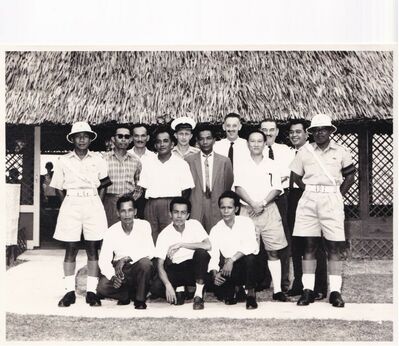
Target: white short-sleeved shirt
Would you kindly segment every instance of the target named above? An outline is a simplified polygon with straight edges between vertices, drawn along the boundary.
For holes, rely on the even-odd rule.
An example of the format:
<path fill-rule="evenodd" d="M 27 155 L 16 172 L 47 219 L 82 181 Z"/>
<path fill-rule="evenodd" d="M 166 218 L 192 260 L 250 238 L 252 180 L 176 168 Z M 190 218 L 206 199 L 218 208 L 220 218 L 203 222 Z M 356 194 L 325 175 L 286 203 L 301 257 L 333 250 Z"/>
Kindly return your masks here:
<path fill-rule="evenodd" d="M 346 170 L 349 172 L 355 171 L 351 154 L 347 148 L 338 144 L 333 141 L 330 141 L 329 145 L 324 151 L 319 148 L 316 143 L 312 143 L 302 146 L 298 151 L 290 167 L 292 171 L 298 175 L 303 177 L 302 180 L 304 184 L 315 185 L 323 185 L 327 186 L 334 185 L 324 172 L 312 153 L 308 148 L 308 146 L 313 147 L 315 153 L 324 165 L 328 172 L 335 180 L 335 185 L 340 186 L 343 181 L 343 171 Z"/>
<path fill-rule="evenodd" d="M 172 245 L 183 242 L 184 243 L 194 243 L 201 242 L 209 237 L 205 230 L 199 221 L 192 219 L 190 219 L 185 222 L 185 228 L 183 232 L 178 232 L 174 227 L 172 223 L 162 230 L 158 237 L 156 244 L 156 254 L 155 256 L 162 259 L 166 259 L 168 249 Z M 172 258 L 172 262 L 178 264 L 193 258 L 194 250 L 183 248 L 178 249 Z"/>
<path fill-rule="evenodd" d="M 252 254 L 256 255 L 259 251 L 259 245 L 256 239 L 255 225 L 249 217 L 241 216 L 235 216 L 235 222 L 232 228 L 228 227 L 222 219 L 211 229 L 209 237 L 212 247 L 209 252 L 211 257 L 208 267 L 208 271 L 215 270 L 219 270 L 220 253 L 226 258 L 230 258 L 238 252 L 240 252 L 246 255 Z"/>
<path fill-rule="evenodd" d="M 110 280 L 115 273 L 112 263 L 113 260 L 118 260 L 124 257 L 128 256 L 132 259 L 131 263 L 135 263 L 141 259 L 146 257 L 150 259 L 154 257 L 155 249 L 151 233 L 151 227 L 148 221 L 137 219 L 135 219 L 131 233 L 129 235 L 124 232 L 120 221 L 111 226 L 104 234 L 103 242 L 99 258 L 99 266 L 103 275 L 104 275 Z"/>
<path fill-rule="evenodd" d="M 162 163 L 157 157 L 154 159 L 148 160 L 148 164 L 144 166 L 140 178 L 138 185 L 146 189 L 145 197 L 148 198 L 174 197 L 181 196 L 182 191 L 191 188 L 195 186 L 188 163 L 182 159 L 172 154 L 168 161 Z"/>
<path fill-rule="evenodd" d="M 144 154 L 141 156 L 135 153 L 134 148 L 134 147 L 127 151 L 127 152 L 139 158 L 142 165 L 142 170 L 149 160 L 154 159 L 157 157 L 157 154 L 151 151 L 147 148 L 145 148 Z"/>
<path fill-rule="evenodd" d="M 238 186 L 242 187 L 249 195 L 252 200 L 259 202 L 265 199 L 272 190 L 283 190 L 281 182 L 280 171 L 274 160 L 264 157 L 260 163 L 256 163 L 250 156 L 236 169 L 235 173 L 233 186 L 237 187 Z M 247 204 L 243 201 L 244 204 Z"/>
<path fill-rule="evenodd" d="M 295 156 L 295 151 L 285 144 L 275 143 L 271 146 L 273 153 L 274 157 L 274 161 L 278 169 L 279 169 L 281 178 L 290 177 L 290 165 Z M 265 157 L 269 158 L 269 147 L 266 145 L 263 153 Z M 282 188 L 289 188 L 289 179 L 286 179 L 282 184 Z"/>
<path fill-rule="evenodd" d="M 52 187 L 60 190 L 67 189 L 82 189 L 97 188 L 101 185 L 102 181 L 108 177 L 107 166 L 106 162 L 99 153 L 88 151 L 86 156 L 81 160 L 75 152 L 76 151 L 71 151 L 70 153 L 60 156 L 54 168 L 54 173 L 50 185 Z"/>

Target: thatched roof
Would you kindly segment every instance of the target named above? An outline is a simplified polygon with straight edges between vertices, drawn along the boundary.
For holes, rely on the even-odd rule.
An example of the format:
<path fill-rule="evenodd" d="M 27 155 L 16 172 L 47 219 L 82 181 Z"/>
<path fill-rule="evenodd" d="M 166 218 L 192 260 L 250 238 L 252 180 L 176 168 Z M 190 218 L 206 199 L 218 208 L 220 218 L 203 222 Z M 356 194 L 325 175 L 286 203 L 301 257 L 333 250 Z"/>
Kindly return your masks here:
<path fill-rule="evenodd" d="M 6 122 L 12 123 L 39 124 L 45 122 L 67 124 L 79 120 L 86 120 L 93 124 L 114 121 L 129 123 L 141 122 L 154 123 L 157 116 L 167 114 L 173 117 L 188 115 L 200 121 L 220 122 L 225 114 L 232 111 L 240 113 L 247 122 L 257 122 L 266 116 L 282 120 L 292 117 L 310 118 L 318 112 L 329 113 L 334 120 L 363 119 L 393 119 L 393 52 L 279 51 L 183 51 L 158 52 L 6 52 Z"/>

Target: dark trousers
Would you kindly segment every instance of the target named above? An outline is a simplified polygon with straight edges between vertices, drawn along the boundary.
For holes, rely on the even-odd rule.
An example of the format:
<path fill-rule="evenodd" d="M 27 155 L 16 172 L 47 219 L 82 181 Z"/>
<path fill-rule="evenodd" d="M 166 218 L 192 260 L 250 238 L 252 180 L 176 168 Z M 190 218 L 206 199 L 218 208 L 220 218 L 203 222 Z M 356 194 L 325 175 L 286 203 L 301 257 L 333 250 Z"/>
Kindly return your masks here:
<path fill-rule="evenodd" d="M 293 263 L 294 279 L 292 287 L 293 290 L 299 290 L 303 289 L 302 278 L 303 273 L 302 270 L 302 257 L 304 253 L 304 237 L 298 237 L 292 236 L 292 259 Z M 325 250 L 322 241 L 316 254 L 317 266 L 316 266 L 314 291 L 326 294 L 327 292 L 327 263 Z M 288 224 L 291 235 L 294 229 L 296 212 L 297 206 L 303 192 L 301 189 L 291 189 L 288 195 Z"/>
<path fill-rule="evenodd" d="M 135 206 L 137 210 L 137 215 L 136 213 L 137 218 L 142 219 L 144 219 L 144 211 L 147 200 L 147 199 L 144 198 L 144 196 L 140 196 L 135 202 Z"/>
<path fill-rule="evenodd" d="M 291 246 L 292 240 L 291 233 L 288 226 L 288 222 L 287 211 L 288 207 L 287 196 L 287 190 L 285 193 L 279 196 L 275 201 L 281 216 L 282 220 L 283 227 L 288 246 L 280 250 L 278 250 L 278 254 L 281 262 L 281 287 L 283 291 L 288 291 L 290 284 L 289 276 L 291 251 Z"/>
<path fill-rule="evenodd" d="M 165 260 L 164 265 L 165 271 L 171 284 L 175 288 L 181 286 L 195 286 L 197 281 L 203 280 L 204 284 L 208 281 L 208 266 L 210 258 L 208 251 L 201 249 L 197 249 L 194 253 L 193 258 L 178 264 L 173 263 L 168 259 Z M 151 293 L 156 296 L 165 296 L 165 287 L 161 280 L 157 278 L 156 282 L 154 282 L 151 288 Z"/>
<path fill-rule="evenodd" d="M 155 245 L 159 234 L 164 228 L 170 224 L 171 220 L 169 213 L 169 206 L 172 198 L 166 197 L 164 198 L 150 198 L 146 203 L 144 211 L 145 220 L 146 220 L 150 223 L 152 231 L 152 237 Z"/>
<path fill-rule="evenodd" d="M 257 275 L 257 260 L 255 255 L 251 254 L 242 257 L 234 263 L 232 272 L 230 277 L 226 277 L 226 281 L 223 285 L 219 286 L 214 285 L 213 289 L 216 296 L 220 299 L 233 298 L 235 291 L 235 286 L 240 286 L 244 284 L 246 289 L 252 289 L 256 287 Z M 222 255 L 219 266 L 222 268 L 224 264 L 224 259 Z"/>
<path fill-rule="evenodd" d="M 108 224 L 108 228 L 120 220 L 119 216 L 117 213 L 116 203 L 119 198 L 119 195 L 113 194 L 105 194 L 104 197 L 103 202 L 104 208 L 106 215 Z"/>
<path fill-rule="evenodd" d="M 97 289 L 97 293 L 102 296 L 121 300 L 126 300 L 130 299 L 141 302 L 145 302 L 148 293 L 150 288 L 150 281 L 153 275 L 154 269 L 152 262 L 147 258 L 143 258 L 133 264 L 127 263 L 123 268 L 123 272 L 125 276 L 125 281 L 120 288 L 114 288 L 112 282 L 103 275 L 100 277 Z"/>

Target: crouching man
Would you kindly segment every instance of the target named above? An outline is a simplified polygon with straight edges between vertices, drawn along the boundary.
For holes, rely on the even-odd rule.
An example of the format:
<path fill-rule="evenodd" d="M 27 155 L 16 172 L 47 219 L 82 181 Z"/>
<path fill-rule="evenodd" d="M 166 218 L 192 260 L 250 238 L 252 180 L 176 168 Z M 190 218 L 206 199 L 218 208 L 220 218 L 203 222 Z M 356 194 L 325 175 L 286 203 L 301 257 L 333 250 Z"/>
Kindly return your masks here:
<path fill-rule="evenodd" d="M 99 266 L 101 271 L 101 275 L 97 289 L 98 295 L 105 297 L 113 298 L 118 300 L 117 305 L 128 305 L 132 300 L 136 309 L 146 309 L 147 305 L 145 303 L 154 269 L 151 260 L 153 257 L 155 249 L 153 243 L 150 223 L 144 220 L 134 219 L 136 211 L 132 197 L 128 196 L 122 196 L 117 201 L 116 205 L 117 211 L 120 221 L 110 227 L 104 236 L 102 248 L 99 259 Z"/>
<path fill-rule="evenodd" d="M 258 306 L 256 300 L 255 290 L 256 280 L 256 259 L 255 255 L 259 252 L 259 246 L 256 237 L 255 226 L 253 222 L 249 217 L 243 216 L 235 216 L 239 212 L 240 204 L 240 198 L 234 191 L 225 191 L 219 198 L 218 203 L 222 218 L 210 231 L 210 239 L 212 246 L 211 253 L 211 259 L 209 265 L 209 271 L 212 273 L 213 281 L 216 287 L 215 293 L 220 297 L 224 298 L 226 305 L 232 305 L 237 303 L 237 292 L 235 292 L 235 287 L 244 285 L 247 292 L 246 305 L 246 309 L 256 309 Z"/>
<path fill-rule="evenodd" d="M 196 220 L 188 220 L 191 210 L 191 204 L 188 199 L 181 197 L 174 197 L 170 204 L 170 211 L 172 223 L 162 230 L 158 237 L 156 245 L 156 257 L 158 257 L 158 271 L 159 277 L 165 288 L 165 296 L 167 301 L 172 304 L 178 305 L 182 305 L 187 297 L 184 291 L 186 286 L 195 286 L 193 309 L 200 310 L 204 308 L 204 303 L 203 294 L 210 256 L 207 250 L 211 250 L 211 244 L 208 235 L 202 225 Z M 157 287 L 158 290 L 157 295 L 162 296 L 163 287 Z"/>

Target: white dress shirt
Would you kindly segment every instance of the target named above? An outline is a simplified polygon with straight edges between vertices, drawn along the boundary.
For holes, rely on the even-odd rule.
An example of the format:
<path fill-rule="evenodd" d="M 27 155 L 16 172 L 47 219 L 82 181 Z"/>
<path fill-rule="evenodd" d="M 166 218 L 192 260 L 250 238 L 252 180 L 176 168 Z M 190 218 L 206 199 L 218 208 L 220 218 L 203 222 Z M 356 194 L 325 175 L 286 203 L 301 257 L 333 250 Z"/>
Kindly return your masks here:
<path fill-rule="evenodd" d="M 148 161 L 157 157 L 157 154 L 153 152 L 146 148 L 145 149 L 144 154 L 141 156 L 140 156 L 134 151 L 134 147 L 131 148 L 131 149 L 126 152 L 133 154 L 139 158 L 143 168 L 147 163 Z"/>
<path fill-rule="evenodd" d="M 159 160 L 157 156 L 155 158 L 148 160 L 148 164 L 144 165 L 142 171 L 138 185 L 146 189 L 145 198 L 156 198 L 181 196 L 182 191 L 191 188 L 195 186 L 189 166 L 187 162 L 173 154 L 172 154 L 170 158 L 163 163 Z"/>
<path fill-rule="evenodd" d="M 131 233 L 128 236 L 123 229 L 120 221 L 111 226 L 104 234 L 103 242 L 99 258 L 99 266 L 102 274 L 110 280 L 115 273 L 112 261 L 118 260 L 124 257 L 128 256 L 132 259 L 132 263 L 134 263 L 145 257 L 153 259 L 155 250 L 151 233 L 151 227 L 148 221 L 137 219 L 135 219 Z"/>
<path fill-rule="evenodd" d="M 240 252 L 246 255 L 252 254 L 256 255 L 259 251 L 259 245 L 256 239 L 255 226 L 253 222 L 249 217 L 241 216 L 235 216 L 235 222 L 232 228 L 228 227 L 222 219 L 211 229 L 209 237 L 210 239 L 212 248 L 209 252 L 211 257 L 208 267 L 208 271 L 215 270 L 219 271 L 220 254 L 222 254 L 224 258 L 230 258 L 238 252 Z"/>
<path fill-rule="evenodd" d="M 185 228 L 182 232 L 178 232 L 173 225 L 173 223 L 170 224 L 162 230 L 158 237 L 156 244 L 156 252 L 155 256 L 162 259 L 166 259 L 167 253 L 170 246 L 179 243 L 198 243 L 208 238 L 208 235 L 203 227 L 199 221 L 192 219 L 190 219 L 185 222 Z M 172 259 L 172 263 L 178 264 L 183 262 L 187 260 L 192 260 L 195 250 L 181 248 L 176 251 Z"/>
<path fill-rule="evenodd" d="M 248 194 L 251 199 L 257 202 L 262 202 L 272 190 L 283 190 L 281 182 L 280 171 L 276 164 L 276 162 L 264 156 L 263 160 L 257 164 L 250 155 L 236 171 L 233 186 L 237 187 L 238 186 L 242 187 Z M 246 204 L 243 200 L 242 204 Z"/>
<path fill-rule="evenodd" d="M 212 187 L 213 167 L 214 157 L 214 153 L 213 151 L 208 155 L 209 175 L 209 187 L 212 192 Z M 201 164 L 203 183 L 203 192 L 207 191 L 206 190 L 206 186 L 205 169 L 205 154 L 201 152 L 200 154 L 201 158 Z"/>
<path fill-rule="evenodd" d="M 247 143 L 245 139 L 239 137 L 234 141 L 233 150 L 233 165 L 234 171 L 236 167 L 241 166 L 241 161 L 249 155 L 249 151 Z M 214 146 L 214 152 L 224 156 L 228 157 L 228 153 L 230 148 L 230 140 L 224 137 L 224 139 L 217 141 Z"/>
<path fill-rule="evenodd" d="M 289 179 L 291 170 L 289 167 L 291 163 L 295 157 L 295 151 L 285 144 L 275 143 L 271 146 L 272 148 L 275 162 L 280 171 L 281 178 L 287 178 L 282 184 L 284 189 L 289 187 Z M 269 147 L 266 145 L 263 153 L 265 157 L 269 158 Z"/>

